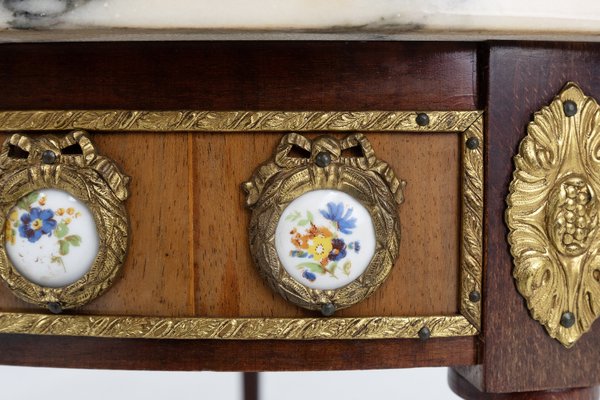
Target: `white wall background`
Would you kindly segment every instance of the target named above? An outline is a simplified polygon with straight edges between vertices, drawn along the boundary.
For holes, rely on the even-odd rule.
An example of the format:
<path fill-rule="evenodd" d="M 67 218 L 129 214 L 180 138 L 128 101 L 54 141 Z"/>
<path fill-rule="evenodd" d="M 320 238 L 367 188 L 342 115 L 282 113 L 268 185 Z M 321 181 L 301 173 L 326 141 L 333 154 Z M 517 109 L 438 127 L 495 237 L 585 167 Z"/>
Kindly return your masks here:
<path fill-rule="evenodd" d="M 0 366 L 0 385 L 2 389 L 1 399 L 22 400 L 135 400 L 139 399 L 148 400 L 241 400 L 242 388 L 242 377 L 240 373 L 130 371 L 116 371 L 34 368 Z M 261 400 L 331 400 L 335 399 L 354 400 L 376 399 L 380 400 L 414 399 L 431 400 L 458 399 L 448 388 L 446 380 L 447 368 L 421 368 L 419 369 L 327 372 L 286 372 L 264 373 L 260 374 Z"/>

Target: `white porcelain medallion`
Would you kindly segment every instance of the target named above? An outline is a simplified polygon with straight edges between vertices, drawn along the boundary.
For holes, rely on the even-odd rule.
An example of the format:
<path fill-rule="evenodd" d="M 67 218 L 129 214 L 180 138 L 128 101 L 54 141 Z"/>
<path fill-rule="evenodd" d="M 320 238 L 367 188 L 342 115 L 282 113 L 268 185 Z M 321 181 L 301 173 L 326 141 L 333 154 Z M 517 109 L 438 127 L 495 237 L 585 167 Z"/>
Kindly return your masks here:
<path fill-rule="evenodd" d="M 32 282 L 44 287 L 59 288 L 72 284 L 81 278 L 89 271 L 93 264 L 99 249 L 99 238 L 93 215 L 85 204 L 65 191 L 54 189 L 42 189 L 30 193 L 19 200 L 9 212 L 5 227 L 5 248 L 10 261 L 20 274 Z"/>
<path fill-rule="evenodd" d="M 290 202 L 281 215 L 276 230 L 275 240 L 277 253 L 285 269 L 295 280 L 312 289 L 333 290 L 347 285 L 359 277 L 367 268 L 375 252 L 376 238 L 371 216 L 365 207 L 349 194 L 336 190 L 314 190 L 303 194 Z"/>

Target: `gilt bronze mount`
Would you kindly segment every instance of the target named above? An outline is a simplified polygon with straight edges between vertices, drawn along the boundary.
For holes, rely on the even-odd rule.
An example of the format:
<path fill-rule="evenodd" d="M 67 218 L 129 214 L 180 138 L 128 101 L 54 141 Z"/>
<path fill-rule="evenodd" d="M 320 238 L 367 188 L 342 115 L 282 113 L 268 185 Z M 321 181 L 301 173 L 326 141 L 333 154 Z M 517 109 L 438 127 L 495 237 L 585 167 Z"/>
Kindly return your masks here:
<path fill-rule="evenodd" d="M 55 313 L 86 304 L 106 291 L 116 278 L 126 255 L 128 243 L 128 219 L 123 202 L 128 196 L 127 185 L 129 178 L 120 171 L 113 161 L 99 154 L 86 132 L 75 130 L 63 136 L 47 135 L 39 137 L 16 133 L 6 140 L 0 153 L 0 222 L 4 228 L 0 234 L 0 276 L 14 294 L 23 300 L 46 308 Z"/>
<path fill-rule="evenodd" d="M 311 140 L 297 133 L 290 133 L 283 137 L 270 162 L 258 168 L 250 181 L 243 185 L 248 195 L 247 205 L 253 209 L 249 237 L 253 257 L 262 275 L 271 287 L 288 301 L 307 309 L 318 310 L 328 316 L 366 298 L 381 285 L 391 270 L 398 255 L 400 238 L 400 223 L 395 206 L 403 202 L 406 182 L 399 180 L 388 165 L 377 158 L 371 144 L 363 134 L 352 134 L 340 140 L 332 136 L 324 136 Z M 290 157 L 289 153 L 295 147 L 305 151 L 306 157 Z M 361 154 L 357 157 L 344 156 L 343 151 L 356 147 Z M 314 208 L 314 203 L 321 201 L 328 203 L 323 209 Z M 298 208 L 287 212 L 294 202 Z M 309 203 L 301 201 L 302 197 L 311 198 Z"/>
<path fill-rule="evenodd" d="M 481 111 L 362 111 L 355 112 L 333 111 L 229 111 L 225 112 L 202 111 L 60 110 L 37 111 L 0 111 L 0 132 L 35 132 L 85 130 L 101 136 L 103 132 L 185 132 L 190 135 L 219 132 L 244 132 L 249 135 L 255 132 L 290 133 L 362 133 L 377 132 L 393 134 L 459 134 L 462 158 L 461 173 L 461 225 L 460 290 L 458 297 L 461 312 L 448 315 L 351 317 L 345 318 L 245 318 L 171 317 L 125 316 L 0 312 L 0 333 L 10 333 L 128 338 L 262 340 L 379 339 L 421 338 L 420 332 L 429 331 L 427 338 L 470 336 L 477 335 L 480 328 L 482 290 L 483 148 L 485 143 L 483 132 L 483 116 Z M 419 124 L 416 117 L 420 114 L 427 114 L 427 124 Z"/>
<path fill-rule="evenodd" d="M 507 200 L 506 220 L 510 231 L 508 238 L 514 260 L 513 274 L 519 291 L 526 300 L 532 316 L 544 326 L 550 336 L 558 340 L 566 347 L 571 347 L 591 326 L 600 313 L 600 242 L 598 238 L 598 214 L 600 186 L 600 108 L 594 99 L 585 95 L 575 83 L 568 83 L 551 104 L 536 112 L 519 147 L 519 153 L 514 157 L 515 169 Z"/>

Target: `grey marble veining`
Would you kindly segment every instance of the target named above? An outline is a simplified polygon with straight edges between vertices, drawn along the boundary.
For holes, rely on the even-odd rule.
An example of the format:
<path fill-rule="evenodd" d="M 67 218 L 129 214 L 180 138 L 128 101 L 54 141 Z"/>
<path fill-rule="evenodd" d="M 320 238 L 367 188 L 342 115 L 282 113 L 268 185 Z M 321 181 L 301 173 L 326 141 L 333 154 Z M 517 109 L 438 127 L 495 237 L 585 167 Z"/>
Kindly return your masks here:
<path fill-rule="evenodd" d="M 2 0 L 2 6 L 7 15 L 6 19 L 2 21 L 6 27 L 19 29 L 42 28 L 48 28 L 60 23 L 62 17 L 67 15 L 72 11 L 89 1 L 90 0 L 65 0 L 43 1 L 15 0 Z"/>
<path fill-rule="evenodd" d="M 567 2 L 531 0 L 333 0 L 66 0 L 0 0 L 0 41 L 176 39 L 218 38 L 249 39 L 348 39 L 420 39 L 441 38 L 460 39 L 515 38 L 580 40 L 600 40 L 600 2 L 596 0 L 574 0 Z"/>

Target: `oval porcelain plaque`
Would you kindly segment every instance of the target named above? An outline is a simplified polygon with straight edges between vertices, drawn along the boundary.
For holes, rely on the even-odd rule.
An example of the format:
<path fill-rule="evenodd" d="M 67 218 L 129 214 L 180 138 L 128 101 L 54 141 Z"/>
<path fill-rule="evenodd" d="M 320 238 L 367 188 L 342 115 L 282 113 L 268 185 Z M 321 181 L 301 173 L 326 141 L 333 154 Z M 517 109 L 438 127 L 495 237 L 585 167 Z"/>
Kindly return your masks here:
<path fill-rule="evenodd" d="M 27 279 L 41 286 L 53 288 L 64 287 L 77 281 L 89 271 L 97 255 L 99 246 L 99 238 L 93 215 L 85 204 L 65 191 L 54 189 L 43 189 L 32 192 L 21 198 L 9 212 L 5 228 L 5 246 L 8 257 L 17 271 Z"/>
<path fill-rule="evenodd" d="M 267 283 L 286 300 L 310 310 L 320 310 L 323 315 L 329 316 L 368 297 L 383 283 L 393 267 L 399 252 L 400 224 L 395 207 L 403 201 L 405 182 L 398 179 L 389 166 L 375 156 L 372 146 L 363 134 L 357 133 L 341 139 L 325 135 L 312 140 L 293 132 L 283 137 L 271 162 L 262 165 L 243 186 L 248 194 L 247 203 L 252 209 L 249 231 L 249 242 L 254 260 Z M 310 157 L 289 156 L 290 150 L 298 147 L 309 153 Z M 358 149 L 357 156 L 344 157 L 344 150 Z"/>
<path fill-rule="evenodd" d="M 365 271 L 374 255 L 376 244 L 375 233 L 371 216 L 364 206 L 349 194 L 336 190 L 315 190 L 306 193 L 293 200 L 282 213 L 276 229 L 276 247 L 278 255 L 284 268 L 295 280 L 312 289 L 333 290 L 345 286 L 355 280 Z"/>

